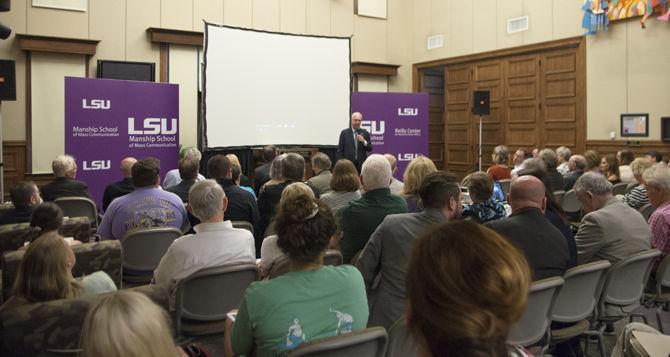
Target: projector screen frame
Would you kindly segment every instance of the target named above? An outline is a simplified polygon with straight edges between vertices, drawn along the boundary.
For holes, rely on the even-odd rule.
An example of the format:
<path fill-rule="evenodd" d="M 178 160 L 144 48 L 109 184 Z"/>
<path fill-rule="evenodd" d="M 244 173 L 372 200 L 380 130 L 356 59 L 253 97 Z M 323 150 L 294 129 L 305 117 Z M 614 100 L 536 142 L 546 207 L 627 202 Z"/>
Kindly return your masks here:
<path fill-rule="evenodd" d="M 353 91 L 353 75 L 351 67 L 352 61 L 351 40 L 352 36 L 330 36 L 322 35 L 300 34 L 291 33 L 247 28 L 243 27 L 226 25 L 203 21 L 205 26 L 204 34 L 203 55 L 203 85 L 201 102 L 202 114 L 200 121 L 201 127 L 201 138 L 203 146 L 200 150 L 215 149 L 244 149 L 262 146 L 257 144 L 230 146 L 220 146 L 212 147 L 208 146 L 207 127 L 207 107 L 206 103 L 207 91 L 207 55 L 209 38 L 208 34 L 210 26 L 263 33 L 303 37 L 324 38 L 348 40 L 349 54 L 349 113 L 351 113 L 351 99 Z M 265 145 L 275 145 L 278 147 L 302 147 L 325 148 L 334 148 L 338 145 L 321 145 L 297 143 L 266 143 Z M 345 128 L 350 127 L 350 119 L 346 118 Z M 335 133 L 332 135 L 339 135 L 339 133 Z"/>

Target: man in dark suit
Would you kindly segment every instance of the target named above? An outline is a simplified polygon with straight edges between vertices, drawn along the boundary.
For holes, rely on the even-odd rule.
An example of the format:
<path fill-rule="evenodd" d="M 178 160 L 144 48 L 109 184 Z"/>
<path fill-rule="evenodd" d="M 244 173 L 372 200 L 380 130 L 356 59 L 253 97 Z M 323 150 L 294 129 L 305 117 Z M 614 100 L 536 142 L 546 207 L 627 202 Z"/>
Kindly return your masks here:
<path fill-rule="evenodd" d="M 537 280 L 555 276 L 562 276 L 568 267 L 570 258 L 566 241 L 560 231 L 543 216 L 546 206 L 545 187 L 541 180 L 529 175 L 520 177 L 512 181 L 508 201 L 512 208 L 512 214 L 509 218 L 492 221 L 486 224 L 490 228 L 496 231 L 514 244 L 524 252 L 530 266 L 533 280 Z"/>
<path fill-rule="evenodd" d="M 105 189 L 103 196 L 103 210 L 107 210 L 108 207 L 115 198 L 121 197 L 133 191 L 134 187 L 132 179 L 132 167 L 137 160 L 132 157 L 127 157 L 122 160 L 120 166 L 120 170 L 124 178 L 121 180 L 108 185 Z"/>
<path fill-rule="evenodd" d="M 38 206 L 41 202 L 40 192 L 36 185 L 31 181 L 20 181 L 13 186 L 10 191 L 10 197 L 14 207 L 6 212 L 0 215 L 0 225 L 30 222 L 33 209 Z"/>
<path fill-rule="evenodd" d="M 176 185 L 164 189 L 167 191 L 174 193 L 181 198 L 184 203 L 188 203 L 188 197 L 190 189 L 195 183 L 198 176 L 199 168 L 199 162 L 193 160 L 189 158 L 183 158 L 179 160 L 179 171 L 181 182 Z"/>
<path fill-rule="evenodd" d="M 55 180 L 46 185 L 41 188 L 41 195 L 45 201 L 53 201 L 57 198 L 64 197 L 84 197 L 92 199 L 88 190 L 88 186 L 83 182 L 75 180 L 77 169 L 76 161 L 72 156 L 66 155 L 60 155 L 52 161 L 52 169 L 55 176 Z"/>
<path fill-rule="evenodd" d="M 351 115 L 351 127 L 347 129 L 342 130 L 339 139 L 337 154 L 337 159 L 346 159 L 352 162 L 360 173 L 361 167 L 368 155 L 368 153 L 372 151 L 372 145 L 369 132 L 360 128 L 362 120 L 362 113 L 356 112 Z"/>
<path fill-rule="evenodd" d="M 260 189 L 266 182 L 270 180 L 270 167 L 272 162 L 275 158 L 277 154 L 277 150 L 275 145 L 268 145 L 263 148 L 262 156 L 265 162 L 264 164 L 256 168 L 254 172 L 254 187 L 253 185 L 257 197 L 260 193 Z"/>

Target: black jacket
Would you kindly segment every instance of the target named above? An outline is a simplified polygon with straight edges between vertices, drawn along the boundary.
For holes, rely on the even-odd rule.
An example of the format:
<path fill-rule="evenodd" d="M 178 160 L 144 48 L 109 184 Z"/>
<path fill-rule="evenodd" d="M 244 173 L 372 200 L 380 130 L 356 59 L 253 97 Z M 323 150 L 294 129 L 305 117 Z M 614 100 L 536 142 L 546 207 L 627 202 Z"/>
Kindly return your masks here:
<path fill-rule="evenodd" d="M 369 132 L 364 129 L 358 129 L 357 132 L 364 137 L 367 143 L 365 146 L 359 142 L 357 146 L 354 140 L 353 131 L 352 127 L 341 131 L 339 139 L 337 154 L 337 159 L 345 159 L 349 160 L 356 165 L 356 167 L 360 169 L 360 167 L 367 157 L 368 152 L 372 151 L 372 144 Z"/>
<path fill-rule="evenodd" d="M 59 177 L 54 180 L 40 189 L 41 195 L 44 201 L 53 201 L 57 198 L 64 197 L 85 197 L 91 199 L 92 198 L 88 190 L 88 186 L 83 182 L 64 177 Z"/>
<path fill-rule="evenodd" d="M 107 210 L 108 207 L 115 198 L 121 197 L 130 193 L 135 189 L 133 184 L 132 177 L 127 177 L 122 180 L 108 185 L 105 189 L 103 196 L 103 210 Z"/>
<path fill-rule="evenodd" d="M 188 196 L 190 188 L 194 185 L 196 181 L 195 180 L 183 181 L 183 180 L 178 184 L 167 188 L 164 190 L 174 193 L 181 198 L 184 203 L 188 202 Z"/>
<path fill-rule="evenodd" d="M 555 276 L 562 276 L 569 266 L 570 259 L 566 240 L 562 234 L 542 213 L 538 208 L 522 208 L 506 219 L 502 219 L 489 222 L 486 225 L 500 234 L 521 249 L 524 253 L 530 266 L 533 280 L 537 280 Z"/>

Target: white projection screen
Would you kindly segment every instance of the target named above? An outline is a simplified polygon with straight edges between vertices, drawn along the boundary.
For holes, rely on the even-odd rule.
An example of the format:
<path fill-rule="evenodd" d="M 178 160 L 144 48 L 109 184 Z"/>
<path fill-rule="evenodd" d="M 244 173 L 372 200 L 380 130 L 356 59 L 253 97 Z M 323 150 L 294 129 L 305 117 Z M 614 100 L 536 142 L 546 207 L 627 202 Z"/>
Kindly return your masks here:
<path fill-rule="evenodd" d="M 350 38 L 318 37 L 267 32 L 207 24 L 205 46 L 205 131 L 207 148 L 221 147 L 256 146 L 271 144 L 282 145 L 337 145 L 340 131 L 349 125 L 351 87 L 350 66 Z"/>

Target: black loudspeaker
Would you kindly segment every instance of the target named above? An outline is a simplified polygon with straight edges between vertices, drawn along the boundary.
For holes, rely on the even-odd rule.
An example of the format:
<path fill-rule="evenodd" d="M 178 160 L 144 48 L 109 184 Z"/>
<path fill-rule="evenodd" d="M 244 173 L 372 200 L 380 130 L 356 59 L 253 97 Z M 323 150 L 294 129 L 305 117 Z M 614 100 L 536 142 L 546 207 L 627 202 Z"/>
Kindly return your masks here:
<path fill-rule="evenodd" d="M 11 60 L 0 60 L 0 101 L 12 101 L 16 100 L 16 91 L 15 68 L 15 61 Z"/>
<path fill-rule="evenodd" d="M 484 115 L 488 115 L 490 112 L 490 91 L 473 91 L 473 103 L 472 110 L 473 114 L 481 116 Z"/>
<path fill-rule="evenodd" d="M 0 12 L 6 12 L 10 11 L 11 7 L 11 3 L 10 0 L 0 0 Z"/>
<path fill-rule="evenodd" d="M 670 142 L 670 117 L 662 117 L 661 120 L 661 130 L 662 132 L 661 137 L 663 142 Z"/>

